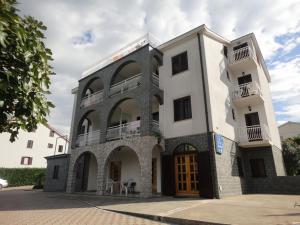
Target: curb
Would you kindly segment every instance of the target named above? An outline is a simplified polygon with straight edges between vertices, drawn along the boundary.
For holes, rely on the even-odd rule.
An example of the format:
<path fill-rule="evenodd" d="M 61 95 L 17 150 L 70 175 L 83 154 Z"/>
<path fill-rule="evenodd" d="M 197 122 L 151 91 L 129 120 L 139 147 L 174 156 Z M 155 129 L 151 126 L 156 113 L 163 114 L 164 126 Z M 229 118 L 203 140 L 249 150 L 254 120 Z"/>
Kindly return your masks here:
<path fill-rule="evenodd" d="M 101 208 L 103 210 L 111 212 L 123 214 L 136 217 L 152 220 L 160 222 L 171 223 L 169 224 L 186 225 L 228 225 L 230 224 L 220 223 L 210 222 L 204 221 L 194 220 L 178 218 L 171 217 L 159 216 L 154 215 L 137 213 L 131 212 L 114 210 Z"/>

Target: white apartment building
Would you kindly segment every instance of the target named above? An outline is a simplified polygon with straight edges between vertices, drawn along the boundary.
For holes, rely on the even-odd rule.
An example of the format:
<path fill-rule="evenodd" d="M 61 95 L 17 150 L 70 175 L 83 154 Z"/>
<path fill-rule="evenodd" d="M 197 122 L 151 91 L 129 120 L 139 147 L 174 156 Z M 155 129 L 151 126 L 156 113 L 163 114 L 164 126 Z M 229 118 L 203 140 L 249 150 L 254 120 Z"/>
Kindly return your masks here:
<path fill-rule="evenodd" d="M 147 197 L 158 194 L 177 196 L 198 196 L 212 198 L 221 198 L 225 196 L 246 193 L 264 192 L 271 186 L 274 177 L 285 175 L 279 135 L 274 114 L 269 86 L 271 79 L 254 34 L 252 33 L 231 41 L 220 36 L 203 25 L 158 46 L 148 35 L 132 43 L 84 72 L 77 88 L 73 90 L 74 97 L 74 106 L 71 130 L 71 150 L 68 162 L 69 170 L 59 175 L 63 179 L 67 179 L 66 192 L 95 191 L 99 194 L 131 194 Z M 56 182 L 51 178 L 56 161 L 53 157 L 48 168 L 48 184 Z M 59 158 L 56 165 L 63 163 Z"/>
<path fill-rule="evenodd" d="M 19 132 L 18 137 L 15 142 L 11 143 L 9 140 L 11 134 L 5 133 L 0 134 L 0 141 L 1 145 L 0 150 L 0 168 L 47 168 L 47 162 L 44 157 L 52 155 L 64 154 L 67 153 L 68 147 L 68 142 L 67 137 L 58 132 L 58 131 L 49 125 L 38 125 L 38 128 L 33 132 L 26 132 L 22 130 Z"/>

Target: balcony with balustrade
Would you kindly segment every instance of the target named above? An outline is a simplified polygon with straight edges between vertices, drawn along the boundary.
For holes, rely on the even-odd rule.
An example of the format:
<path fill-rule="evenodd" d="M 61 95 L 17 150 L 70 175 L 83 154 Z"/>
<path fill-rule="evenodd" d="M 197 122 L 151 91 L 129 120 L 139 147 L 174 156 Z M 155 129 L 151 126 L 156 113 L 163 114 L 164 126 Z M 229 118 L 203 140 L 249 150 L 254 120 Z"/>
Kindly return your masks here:
<path fill-rule="evenodd" d="M 94 105 L 103 101 L 103 89 L 104 87 L 102 81 L 98 78 L 92 80 L 91 81 L 86 87 L 83 93 L 84 93 L 81 99 L 80 106 L 80 108 L 84 108 Z"/>
<path fill-rule="evenodd" d="M 235 69 L 239 70 L 243 68 L 252 67 L 250 66 L 256 65 L 257 59 L 255 52 L 252 46 L 250 46 L 246 43 L 243 44 L 238 46 L 232 47 L 234 48 L 230 51 L 229 52 L 229 57 L 228 64 L 230 68 L 230 69 L 234 71 Z"/>
<path fill-rule="evenodd" d="M 242 147 L 255 147 L 268 146 L 272 144 L 270 138 L 269 130 L 266 124 L 260 124 L 258 125 L 254 125 L 250 126 L 242 127 L 239 128 L 239 146 Z"/>
<path fill-rule="evenodd" d="M 236 107 L 245 107 L 251 105 L 255 105 L 263 103 L 264 100 L 263 99 L 262 93 L 260 87 L 257 82 L 250 82 L 248 83 L 247 83 L 239 85 L 235 85 L 234 88 L 232 95 L 232 99 Z"/>
<path fill-rule="evenodd" d="M 100 134 L 101 136 L 100 127 L 100 122 L 99 117 L 96 111 L 92 110 L 83 116 L 83 117 L 80 121 L 79 125 L 75 142 L 75 146 L 77 147 L 81 147 L 100 143 Z"/>

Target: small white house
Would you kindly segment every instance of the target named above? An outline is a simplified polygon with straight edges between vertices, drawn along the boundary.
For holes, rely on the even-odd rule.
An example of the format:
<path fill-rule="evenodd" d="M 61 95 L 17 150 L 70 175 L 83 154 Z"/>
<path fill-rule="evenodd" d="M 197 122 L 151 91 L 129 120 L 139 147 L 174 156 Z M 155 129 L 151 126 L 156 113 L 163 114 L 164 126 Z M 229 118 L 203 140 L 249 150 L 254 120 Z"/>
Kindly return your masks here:
<path fill-rule="evenodd" d="M 297 136 L 300 136 L 300 123 L 298 122 L 293 122 L 289 121 L 283 124 L 278 127 L 280 135 L 281 140 L 285 140 L 285 139 Z"/>
<path fill-rule="evenodd" d="M 15 142 L 11 143 L 9 140 L 10 138 L 10 133 L 4 133 L 0 134 L 0 144 L 1 142 L 0 151 L 0 168 L 47 168 L 47 160 L 43 157 L 54 155 L 67 153 L 68 147 L 68 141 L 67 136 L 60 133 L 55 129 L 49 125 L 39 125 L 37 129 L 33 132 L 20 131 L 18 137 Z"/>

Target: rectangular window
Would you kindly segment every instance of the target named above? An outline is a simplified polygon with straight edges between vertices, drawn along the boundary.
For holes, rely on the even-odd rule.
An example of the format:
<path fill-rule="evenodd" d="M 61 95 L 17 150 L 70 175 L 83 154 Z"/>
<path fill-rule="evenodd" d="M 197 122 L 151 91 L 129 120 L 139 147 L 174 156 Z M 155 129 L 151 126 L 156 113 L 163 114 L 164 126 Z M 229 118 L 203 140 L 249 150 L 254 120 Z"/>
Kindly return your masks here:
<path fill-rule="evenodd" d="M 48 144 L 48 148 L 53 148 L 53 144 L 49 143 Z"/>
<path fill-rule="evenodd" d="M 178 121 L 186 119 L 188 119 L 192 118 L 191 100 L 191 97 L 189 96 L 174 100 L 174 121 Z"/>
<path fill-rule="evenodd" d="M 252 177 L 266 177 L 266 172 L 265 168 L 264 159 L 250 159 L 250 164 L 252 175 Z"/>
<path fill-rule="evenodd" d="M 33 146 L 33 140 L 28 140 L 27 144 L 27 148 L 32 148 Z"/>
<path fill-rule="evenodd" d="M 33 158 L 31 157 L 23 156 L 21 159 L 21 165 L 32 165 L 32 162 Z"/>
<path fill-rule="evenodd" d="M 171 61 L 172 59 L 172 73 L 173 75 L 177 74 L 186 70 L 188 70 L 188 63 L 187 52 L 182 52 L 184 53 L 181 53 L 173 57 L 172 57 Z"/>
<path fill-rule="evenodd" d="M 58 152 L 63 152 L 63 145 L 59 145 L 58 150 Z"/>
<path fill-rule="evenodd" d="M 53 175 L 53 179 L 58 179 L 59 171 L 59 166 L 57 165 L 54 166 Z"/>
<path fill-rule="evenodd" d="M 240 177 L 244 177 L 244 173 L 243 170 L 241 157 L 237 157 L 238 172 Z"/>
<path fill-rule="evenodd" d="M 52 137 L 54 137 L 54 133 L 56 133 L 54 131 L 50 130 L 49 136 Z"/>

